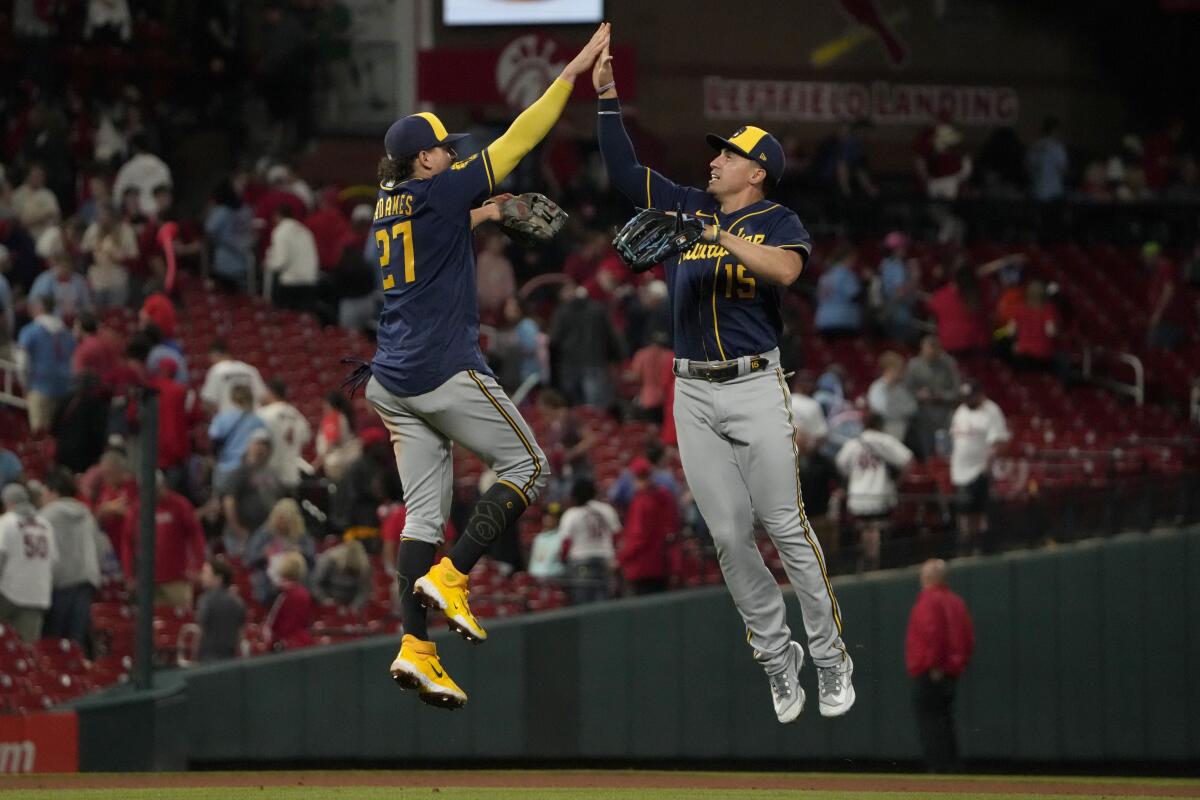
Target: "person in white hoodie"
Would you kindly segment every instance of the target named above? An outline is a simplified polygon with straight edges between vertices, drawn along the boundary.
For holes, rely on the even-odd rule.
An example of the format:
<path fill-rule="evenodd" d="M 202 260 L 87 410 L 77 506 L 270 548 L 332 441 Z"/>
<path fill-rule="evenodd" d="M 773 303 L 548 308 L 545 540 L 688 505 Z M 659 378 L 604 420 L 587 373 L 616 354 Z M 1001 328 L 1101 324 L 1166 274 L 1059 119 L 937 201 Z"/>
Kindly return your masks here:
<path fill-rule="evenodd" d="M 50 608 L 44 621 L 43 635 L 48 638 L 66 638 L 78 642 L 85 650 L 89 649 L 90 608 L 95 593 L 101 583 L 99 556 L 100 538 L 104 536 L 89 508 L 75 498 L 76 484 L 70 469 L 60 466 L 52 469 L 46 477 L 40 499 L 42 504 L 40 512 L 52 528 L 59 557 L 53 568 L 53 588 Z"/>
<path fill-rule="evenodd" d="M 876 569 L 880 566 L 881 544 L 883 532 L 897 503 L 896 478 L 912 461 L 914 454 L 895 437 L 880 430 L 883 421 L 878 414 L 872 413 L 867 416 L 862 433 L 844 444 L 837 454 L 836 463 L 840 472 L 847 477 L 847 509 L 857 522 L 860 539 L 859 569 Z"/>
<path fill-rule="evenodd" d="M 21 639 L 30 644 L 40 639 L 45 612 L 50 607 L 52 590 L 52 569 L 58 557 L 53 531 L 49 523 L 33 506 L 27 489 L 22 484 L 12 483 L 0 490 L 0 499 L 6 511 L 0 516 L 0 623 L 10 624 Z"/>

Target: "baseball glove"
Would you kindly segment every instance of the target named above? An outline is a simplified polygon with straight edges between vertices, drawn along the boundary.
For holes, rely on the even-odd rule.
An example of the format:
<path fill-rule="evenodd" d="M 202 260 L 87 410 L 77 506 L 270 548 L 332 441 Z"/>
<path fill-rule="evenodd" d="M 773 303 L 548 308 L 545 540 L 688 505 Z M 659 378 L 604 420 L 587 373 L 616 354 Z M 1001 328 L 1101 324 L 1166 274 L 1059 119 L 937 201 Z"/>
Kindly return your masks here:
<path fill-rule="evenodd" d="M 691 248 L 703 236 L 704 224 L 695 217 L 681 213 L 671 214 L 651 208 L 641 211 L 626 224 L 614 239 L 613 244 L 622 260 L 635 272 L 643 272 L 666 259 Z"/>
<path fill-rule="evenodd" d="M 569 216 L 559 206 L 544 195 L 532 192 L 516 196 L 512 196 L 499 202 L 501 217 L 499 224 L 505 233 L 517 244 L 528 247 L 539 245 L 551 239 L 564 225 Z"/>

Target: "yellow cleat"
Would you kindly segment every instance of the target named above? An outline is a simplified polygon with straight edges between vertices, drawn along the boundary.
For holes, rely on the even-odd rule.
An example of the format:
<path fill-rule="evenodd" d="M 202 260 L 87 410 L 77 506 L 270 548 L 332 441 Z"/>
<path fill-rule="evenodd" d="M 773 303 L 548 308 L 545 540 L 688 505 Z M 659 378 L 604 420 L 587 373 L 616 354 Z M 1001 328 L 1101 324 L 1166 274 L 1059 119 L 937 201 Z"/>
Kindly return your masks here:
<path fill-rule="evenodd" d="M 472 614 L 468 605 L 468 576 L 458 571 L 446 556 L 425 575 L 414 583 L 414 592 L 421 602 L 428 607 L 440 609 L 446 617 L 449 627 L 469 642 L 478 643 L 486 640 L 487 634 Z"/>
<path fill-rule="evenodd" d="M 390 668 L 391 677 L 403 688 L 417 690 L 422 701 L 428 704 L 452 710 L 463 707 L 467 701 L 467 695 L 449 676 L 443 668 L 437 655 L 436 644 L 421 640 L 407 633 L 402 639 L 402 646 Z"/>

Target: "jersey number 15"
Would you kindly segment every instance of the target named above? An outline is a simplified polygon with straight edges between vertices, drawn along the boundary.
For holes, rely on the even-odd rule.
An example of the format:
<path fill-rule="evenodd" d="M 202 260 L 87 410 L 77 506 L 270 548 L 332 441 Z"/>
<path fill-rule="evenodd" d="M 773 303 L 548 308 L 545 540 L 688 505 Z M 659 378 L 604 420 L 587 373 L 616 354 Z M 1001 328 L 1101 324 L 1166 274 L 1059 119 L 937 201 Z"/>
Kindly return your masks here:
<path fill-rule="evenodd" d="M 395 277 L 387 272 L 391 259 L 391 240 L 401 236 L 404 261 L 404 278 L 406 283 L 412 283 L 415 279 L 415 263 L 412 239 L 412 220 L 405 220 L 391 226 L 390 233 L 386 230 L 376 230 L 375 237 L 380 251 L 380 267 L 384 270 L 383 289 L 387 290 L 395 287 Z"/>

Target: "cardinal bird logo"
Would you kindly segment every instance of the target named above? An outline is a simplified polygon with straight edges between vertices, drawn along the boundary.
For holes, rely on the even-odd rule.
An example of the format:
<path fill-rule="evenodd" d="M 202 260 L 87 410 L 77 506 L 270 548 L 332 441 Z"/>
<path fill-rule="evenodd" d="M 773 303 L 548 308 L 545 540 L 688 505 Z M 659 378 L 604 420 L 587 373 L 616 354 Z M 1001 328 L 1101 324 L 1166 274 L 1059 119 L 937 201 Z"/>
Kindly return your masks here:
<path fill-rule="evenodd" d="M 873 38 L 878 40 L 893 68 L 899 68 L 907 62 L 909 53 L 907 46 L 895 31 L 895 27 L 908 20 L 910 13 L 906 7 L 884 17 L 878 6 L 877 0 L 836 0 L 841 8 L 856 24 L 847 32 L 812 51 L 810 55 L 810 64 L 815 67 L 826 67 L 847 53 Z"/>

